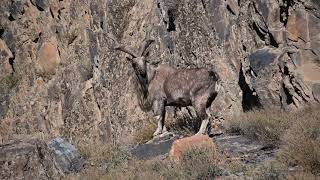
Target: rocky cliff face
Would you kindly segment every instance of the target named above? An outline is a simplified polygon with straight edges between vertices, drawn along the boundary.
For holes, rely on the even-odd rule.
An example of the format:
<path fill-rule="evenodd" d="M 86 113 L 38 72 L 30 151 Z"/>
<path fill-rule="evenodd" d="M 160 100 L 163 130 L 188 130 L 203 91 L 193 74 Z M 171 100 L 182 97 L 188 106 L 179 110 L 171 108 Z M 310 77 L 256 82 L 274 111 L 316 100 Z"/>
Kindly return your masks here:
<path fill-rule="evenodd" d="M 226 120 L 239 113 L 257 107 L 269 108 L 275 106 L 290 110 L 300 108 L 320 100 L 320 3 L 316 0 L 210 0 L 195 1 L 191 0 L 178 1 L 170 0 L 110 0 L 106 1 L 72 0 L 2 0 L 0 10 L 0 142 L 4 143 L 13 138 L 27 134 L 44 135 L 49 137 L 62 136 L 75 143 L 80 141 L 91 142 L 116 142 L 130 141 L 133 133 L 147 122 L 152 120 L 152 115 L 141 111 L 138 107 L 133 85 L 133 70 L 125 61 L 125 55 L 112 49 L 114 42 L 106 37 L 104 33 L 111 33 L 121 42 L 136 49 L 147 35 L 153 37 L 157 42 L 152 45 L 148 61 L 153 64 L 165 63 L 175 66 L 187 68 L 192 67 L 205 67 L 217 70 L 223 82 L 223 89 L 210 109 L 218 117 Z"/>

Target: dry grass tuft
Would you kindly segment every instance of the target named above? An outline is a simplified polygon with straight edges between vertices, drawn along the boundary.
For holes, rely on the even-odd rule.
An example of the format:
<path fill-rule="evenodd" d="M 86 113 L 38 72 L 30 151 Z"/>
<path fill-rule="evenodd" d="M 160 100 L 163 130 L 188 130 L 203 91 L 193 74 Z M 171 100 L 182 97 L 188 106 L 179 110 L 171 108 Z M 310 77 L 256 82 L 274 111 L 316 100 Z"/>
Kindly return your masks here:
<path fill-rule="evenodd" d="M 156 123 L 149 122 L 149 123 L 144 126 L 135 133 L 133 137 L 134 138 L 134 142 L 139 143 L 144 143 L 152 139 L 153 138 L 153 134 L 155 131 L 157 127 Z"/>
<path fill-rule="evenodd" d="M 295 121 L 292 125 L 284 135 L 282 139 L 283 143 L 282 151 L 280 155 L 281 160 L 291 166 L 298 165 L 304 167 L 304 169 L 309 171 L 315 174 L 320 174 L 320 115 L 319 113 L 320 107 L 313 108 L 309 108 L 299 113 L 299 120 Z"/>
<path fill-rule="evenodd" d="M 254 140 L 262 141 L 267 147 L 280 148 L 279 158 L 280 162 L 289 166 L 301 166 L 307 173 L 310 172 L 316 175 L 320 175 L 320 113 L 319 115 L 320 106 L 313 106 L 297 112 L 286 112 L 273 110 L 255 111 L 246 113 L 239 118 L 228 122 L 228 132 L 233 133 L 240 133 Z M 277 168 L 269 167 L 269 172 L 273 170 L 277 171 Z M 268 173 L 271 175 L 278 175 L 274 173 Z"/>
<path fill-rule="evenodd" d="M 254 140 L 257 140 L 263 142 L 265 146 L 270 147 L 275 147 L 279 146 L 281 137 L 284 133 L 289 127 L 290 123 L 296 118 L 290 114 L 284 112 L 279 110 L 255 110 L 257 111 L 248 112 L 237 118 L 235 118 L 231 121 L 227 122 L 227 127 L 229 128 L 226 130 L 230 133 L 236 133 L 244 135 Z"/>
<path fill-rule="evenodd" d="M 177 162 L 168 160 L 155 160 L 143 161 L 135 160 L 130 163 L 127 168 L 117 169 L 110 173 L 106 179 L 135 179 L 139 180 L 148 179 L 212 179 L 217 176 L 221 174 L 220 169 L 217 168 L 215 160 L 214 153 L 212 150 L 206 149 L 196 149 L 192 149 L 184 155 L 181 161 Z"/>
<path fill-rule="evenodd" d="M 78 144 L 77 148 L 78 147 L 80 152 L 88 162 L 87 165 L 82 173 L 87 177 L 90 177 L 90 179 L 100 179 L 100 177 L 105 175 L 105 174 L 110 172 L 113 169 L 117 168 L 123 164 L 131 159 L 130 153 L 124 149 L 119 148 L 121 147 L 110 145 L 112 144 L 97 144 L 93 145 L 85 144 Z"/>
<path fill-rule="evenodd" d="M 82 172 L 80 176 L 85 179 L 104 179 L 108 180 L 117 179 L 121 180 L 128 179 L 142 180 L 147 179 L 212 179 L 221 174 L 221 170 L 217 167 L 215 153 L 213 150 L 204 148 L 205 149 L 194 148 L 187 152 L 179 162 L 168 160 L 170 159 L 160 160 L 156 159 L 144 161 L 135 159 L 127 155 L 123 156 L 123 151 L 119 150 L 118 148 L 105 146 L 96 146 L 96 147 L 80 145 L 79 148 L 82 154 L 84 154 L 88 160 L 88 164 Z M 66 178 L 69 179 L 75 179 L 74 174 Z"/>

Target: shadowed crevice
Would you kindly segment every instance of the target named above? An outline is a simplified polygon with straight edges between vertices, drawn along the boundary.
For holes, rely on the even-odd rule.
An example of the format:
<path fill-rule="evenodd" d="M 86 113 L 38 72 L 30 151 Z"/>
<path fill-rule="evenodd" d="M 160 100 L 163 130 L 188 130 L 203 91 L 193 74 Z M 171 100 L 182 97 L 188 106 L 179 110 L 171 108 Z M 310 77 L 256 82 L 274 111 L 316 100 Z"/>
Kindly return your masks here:
<path fill-rule="evenodd" d="M 168 10 L 168 15 L 169 19 L 167 32 L 168 30 L 168 32 L 175 31 L 176 31 L 175 18 L 173 11 L 174 10 Z"/>
<path fill-rule="evenodd" d="M 280 21 L 285 25 L 287 24 L 289 15 L 289 8 L 294 5 L 294 1 L 292 0 L 283 0 L 282 6 L 280 6 Z"/>
<path fill-rule="evenodd" d="M 239 76 L 239 80 L 238 85 L 240 86 L 240 90 L 241 88 L 243 94 L 242 99 L 242 104 L 243 110 L 244 112 L 249 111 L 253 109 L 258 109 L 262 107 L 261 102 L 260 104 L 259 97 L 256 95 L 254 95 L 254 91 L 250 89 L 249 85 L 246 83 L 244 74 L 241 65 Z"/>

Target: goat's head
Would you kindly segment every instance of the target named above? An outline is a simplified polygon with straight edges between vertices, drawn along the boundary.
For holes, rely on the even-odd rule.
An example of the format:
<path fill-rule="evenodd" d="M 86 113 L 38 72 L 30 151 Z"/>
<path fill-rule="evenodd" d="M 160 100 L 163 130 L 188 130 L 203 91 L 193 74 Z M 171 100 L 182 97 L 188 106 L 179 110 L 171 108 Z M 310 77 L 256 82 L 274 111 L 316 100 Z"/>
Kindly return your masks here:
<path fill-rule="evenodd" d="M 145 58 L 148 53 L 147 49 L 154 41 L 155 40 L 148 39 L 144 41 L 140 47 L 138 53 L 137 53 L 133 50 L 127 47 L 123 46 L 119 46 L 114 49 L 116 49 L 125 52 L 130 55 L 131 55 L 131 57 L 127 57 L 127 60 L 131 62 L 134 69 L 138 71 L 141 76 L 146 76 L 147 64 Z"/>
<path fill-rule="evenodd" d="M 147 70 L 147 66 L 145 58 L 148 53 L 147 48 L 155 41 L 151 39 L 148 39 L 144 40 L 140 47 L 138 52 L 130 48 L 123 45 L 120 45 L 114 38 L 109 36 L 109 37 L 115 41 L 117 45 L 116 45 L 115 49 L 126 53 L 130 55 L 132 57 L 127 57 L 126 59 L 131 62 L 133 67 L 137 72 L 138 74 L 142 76 L 146 76 Z"/>

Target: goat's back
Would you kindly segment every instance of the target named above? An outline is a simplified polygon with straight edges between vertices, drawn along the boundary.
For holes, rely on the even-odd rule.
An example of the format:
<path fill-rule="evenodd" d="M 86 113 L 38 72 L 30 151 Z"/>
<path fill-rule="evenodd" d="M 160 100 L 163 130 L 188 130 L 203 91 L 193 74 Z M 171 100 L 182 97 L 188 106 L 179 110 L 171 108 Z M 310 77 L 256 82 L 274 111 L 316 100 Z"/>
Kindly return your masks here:
<path fill-rule="evenodd" d="M 190 89 L 195 86 L 197 85 L 206 84 L 210 84 L 214 83 L 219 80 L 217 79 L 219 78 L 217 74 L 213 71 L 203 68 L 199 69 L 178 69 L 167 78 L 164 84 L 164 88 L 167 89 Z"/>
<path fill-rule="evenodd" d="M 207 69 L 201 68 L 203 69 L 178 69 L 168 77 L 164 83 L 163 90 L 168 104 L 178 105 L 185 106 L 191 105 L 192 101 L 194 100 L 195 96 L 201 96 L 207 93 L 209 97 L 212 93 L 214 95 L 216 82 L 218 81 L 218 75 L 214 72 Z"/>

